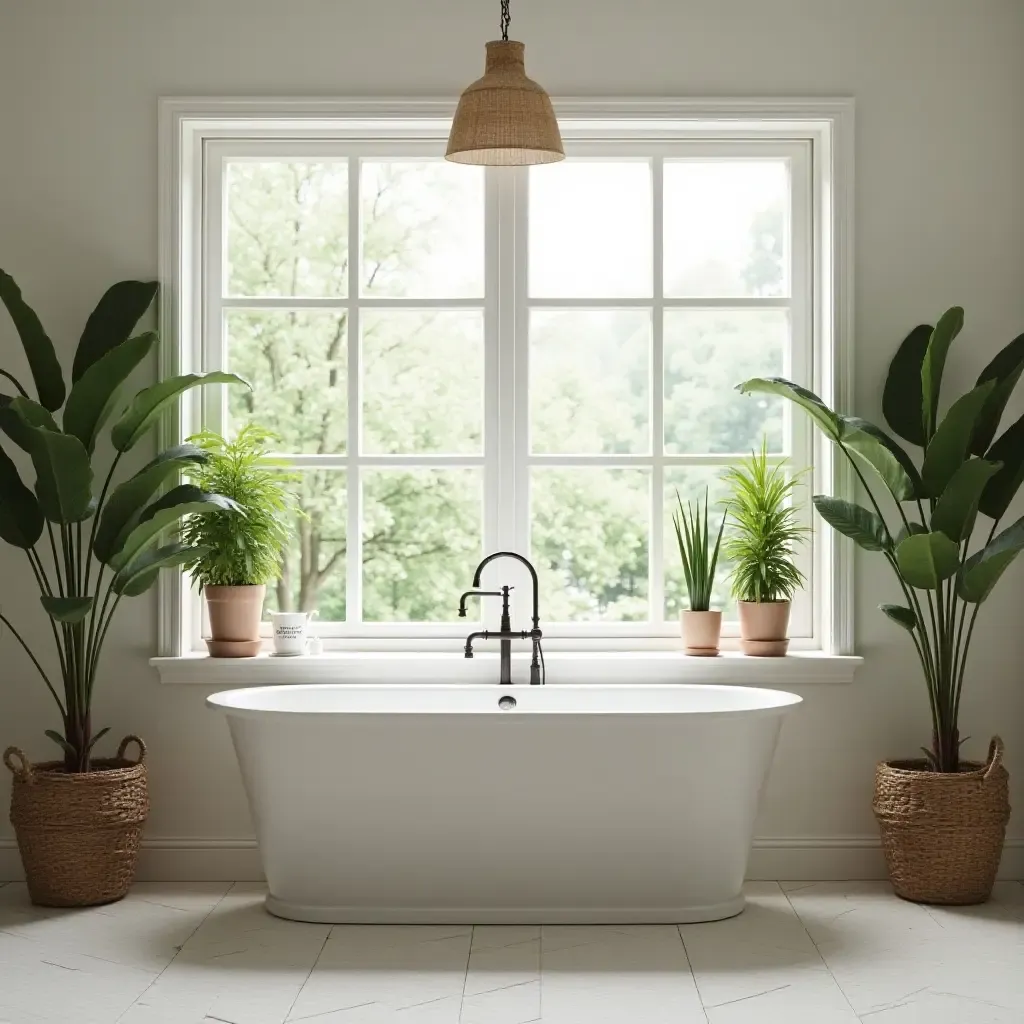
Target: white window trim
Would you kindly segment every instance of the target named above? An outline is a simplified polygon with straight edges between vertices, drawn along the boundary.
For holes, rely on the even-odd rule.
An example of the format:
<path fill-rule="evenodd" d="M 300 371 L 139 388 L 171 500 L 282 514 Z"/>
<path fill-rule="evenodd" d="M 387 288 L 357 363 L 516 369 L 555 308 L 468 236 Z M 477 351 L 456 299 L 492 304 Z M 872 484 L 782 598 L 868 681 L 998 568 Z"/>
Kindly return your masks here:
<path fill-rule="evenodd" d="M 814 251 L 823 259 L 812 302 L 818 362 L 813 374 L 815 389 L 840 411 L 850 411 L 852 393 L 853 274 L 853 101 L 849 99 L 679 99 L 555 99 L 558 117 L 574 123 L 574 137 L 634 137 L 639 126 L 652 138 L 690 134 L 700 138 L 811 141 L 813 152 Z M 193 249 L 202 239 L 202 211 L 193 190 L 203 170 L 203 149 L 208 139 L 246 138 L 258 121 L 263 138 L 365 137 L 411 139 L 434 133 L 450 121 L 455 103 L 446 100 L 246 99 L 165 98 L 160 101 L 159 118 L 161 333 L 161 376 L 173 375 L 198 362 L 198 350 L 183 351 L 174 340 L 186 336 L 197 347 L 202 334 L 201 283 Z M 820 621 L 821 655 L 849 655 L 853 649 L 853 550 L 823 527 L 819 534 Z M 159 587 L 159 642 L 162 665 L 169 657 L 190 665 L 198 660 L 183 641 L 192 632 L 182 576 L 164 573 Z M 833 458 L 830 447 L 820 442 L 816 450 L 813 487 L 818 492 L 849 494 L 852 488 L 847 467 Z M 416 624 L 409 625 L 405 638 L 342 642 L 338 646 L 387 651 L 449 649 L 452 642 L 416 637 Z M 625 651 L 679 646 L 662 639 L 618 636 L 602 646 Z M 545 646 L 566 656 L 598 646 L 594 642 L 569 637 Z M 178 410 L 163 423 L 161 441 L 170 444 L 180 436 Z"/>

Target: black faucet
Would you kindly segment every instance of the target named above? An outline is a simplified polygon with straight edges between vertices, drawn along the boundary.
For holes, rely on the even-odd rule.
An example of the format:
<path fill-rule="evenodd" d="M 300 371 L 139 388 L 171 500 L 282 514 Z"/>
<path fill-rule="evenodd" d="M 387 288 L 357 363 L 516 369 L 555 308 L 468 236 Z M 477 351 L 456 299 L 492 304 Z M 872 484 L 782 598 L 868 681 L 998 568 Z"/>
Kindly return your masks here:
<path fill-rule="evenodd" d="M 530 631 L 512 632 L 509 611 L 509 592 L 512 588 L 505 586 L 495 592 L 486 592 L 475 589 L 464 593 L 460 599 L 459 616 L 466 617 L 466 597 L 477 596 L 500 596 L 503 600 L 502 614 L 500 631 L 477 631 L 467 637 L 465 647 L 465 657 L 470 660 L 473 656 L 473 641 L 477 639 L 500 639 L 500 685 L 511 685 L 511 640 L 531 638 L 533 647 L 530 669 L 530 685 L 542 685 L 547 674 L 542 672 L 543 652 L 541 647 L 542 633 L 539 624 L 539 586 L 537 574 L 529 560 L 514 552 L 496 552 L 485 557 L 477 567 L 473 582 L 473 588 L 480 588 L 482 570 L 492 561 L 501 558 L 513 558 L 525 565 L 530 573 L 532 582 L 532 627 Z"/>

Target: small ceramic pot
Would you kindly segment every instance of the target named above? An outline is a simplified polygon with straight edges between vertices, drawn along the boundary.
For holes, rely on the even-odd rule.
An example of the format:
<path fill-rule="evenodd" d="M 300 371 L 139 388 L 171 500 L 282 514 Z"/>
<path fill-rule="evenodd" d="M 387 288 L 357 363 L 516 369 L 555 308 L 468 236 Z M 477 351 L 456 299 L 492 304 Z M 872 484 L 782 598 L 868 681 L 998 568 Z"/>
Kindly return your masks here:
<path fill-rule="evenodd" d="M 210 620 L 211 636 L 208 645 L 212 656 L 253 656 L 259 652 L 259 632 L 266 587 L 262 585 L 243 586 L 208 586 L 203 589 Z M 223 646 L 224 641 L 231 646 Z"/>
<path fill-rule="evenodd" d="M 714 657 L 719 654 L 722 615 L 721 611 L 699 611 L 685 610 L 680 613 L 681 632 L 684 644 L 685 653 L 694 656 Z"/>
<path fill-rule="evenodd" d="M 741 645 L 744 654 L 752 656 L 775 657 L 785 656 L 789 645 L 788 633 L 791 605 L 790 601 L 764 602 L 748 602 L 740 601 L 739 606 Z"/>

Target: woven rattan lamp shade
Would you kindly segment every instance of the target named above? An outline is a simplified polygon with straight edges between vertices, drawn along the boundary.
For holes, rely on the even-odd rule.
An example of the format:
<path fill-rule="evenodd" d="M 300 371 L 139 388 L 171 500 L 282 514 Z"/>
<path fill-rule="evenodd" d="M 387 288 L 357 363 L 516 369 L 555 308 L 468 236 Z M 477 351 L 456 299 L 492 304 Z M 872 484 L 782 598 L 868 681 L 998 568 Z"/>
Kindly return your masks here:
<path fill-rule="evenodd" d="M 524 44 L 513 41 L 493 41 L 486 44 L 486 63 L 484 76 L 469 86 L 461 96 L 453 122 L 446 157 L 450 161 L 469 164 L 511 166 L 550 163 L 564 159 L 564 149 L 552 105 L 547 93 L 525 74 Z"/>

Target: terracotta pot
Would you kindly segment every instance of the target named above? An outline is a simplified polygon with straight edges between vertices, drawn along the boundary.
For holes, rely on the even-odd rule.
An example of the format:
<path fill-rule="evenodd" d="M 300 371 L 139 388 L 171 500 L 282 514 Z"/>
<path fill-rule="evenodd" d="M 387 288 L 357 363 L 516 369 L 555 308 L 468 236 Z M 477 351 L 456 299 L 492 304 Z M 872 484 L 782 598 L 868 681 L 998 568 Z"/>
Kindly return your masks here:
<path fill-rule="evenodd" d="M 717 656 L 719 652 L 722 614 L 720 611 L 699 611 L 685 610 L 680 613 L 681 631 L 686 654 L 696 656 Z"/>
<path fill-rule="evenodd" d="M 227 656 L 254 656 L 258 651 L 259 632 L 266 587 L 262 585 L 244 586 L 208 586 L 203 589 L 209 615 L 211 631 L 210 653 L 214 656 L 223 656 L 230 650 L 238 652 Z M 233 648 L 220 647 L 221 642 L 228 642 Z"/>
<path fill-rule="evenodd" d="M 755 656 L 782 656 L 786 654 L 789 645 L 788 632 L 791 605 L 790 601 L 762 602 L 751 602 L 739 601 L 739 614 L 741 638 L 741 646 L 745 654 Z"/>
<path fill-rule="evenodd" d="M 969 905 L 986 901 L 991 894 L 1003 850 L 1006 827 L 1010 814 L 1007 771 L 1002 765 L 1003 743 L 997 736 L 991 741 L 987 763 L 962 762 L 958 773 L 935 773 L 925 760 L 880 762 L 876 770 L 873 810 L 878 823 L 890 878 L 897 895 L 911 901 L 934 904 Z"/>
<path fill-rule="evenodd" d="M 14 775 L 10 812 L 32 902 L 42 906 L 75 907 L 110 903 L 125 897 L 134 878 L 143 828 L 149 809 L 144 743 L 131 735 L 122 741 L 116 758 L 93 760 L 93 770 L 83 774 L 66 773 L 62 762 L 46 762 L 33 765 L 21 751 L 11 746 L 4 754 L 4 762 Z M 138 743 L 139 757 L 136 762 L 125 758 L 126 747 L 132 742 Z"/>

